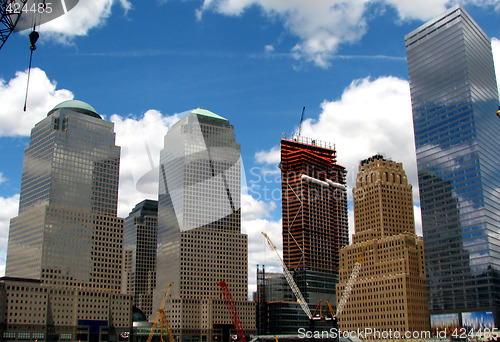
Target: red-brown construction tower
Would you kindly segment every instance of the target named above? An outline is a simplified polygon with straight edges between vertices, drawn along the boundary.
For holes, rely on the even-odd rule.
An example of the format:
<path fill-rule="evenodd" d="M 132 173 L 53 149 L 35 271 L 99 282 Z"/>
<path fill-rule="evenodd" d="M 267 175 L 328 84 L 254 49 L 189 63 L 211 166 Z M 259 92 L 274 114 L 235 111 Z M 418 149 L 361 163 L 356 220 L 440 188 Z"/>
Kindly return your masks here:
<path fill-rule="evenodd" d="M 335 145 L 330 143 L 295 135 L 290 138 L 282 134 L 281 141 L 281 161 L 280 165 L 282 178 L 283 256 L 285 264 L 294 274 L 295 279 L 305 299 L 310 305 L 315 306 L 320 299 L 335 303 L 335 285 L 338 281 L 340 249 L 348 244 L 348 223 L 346 185 L 346 168 L 337 164 Z"/>

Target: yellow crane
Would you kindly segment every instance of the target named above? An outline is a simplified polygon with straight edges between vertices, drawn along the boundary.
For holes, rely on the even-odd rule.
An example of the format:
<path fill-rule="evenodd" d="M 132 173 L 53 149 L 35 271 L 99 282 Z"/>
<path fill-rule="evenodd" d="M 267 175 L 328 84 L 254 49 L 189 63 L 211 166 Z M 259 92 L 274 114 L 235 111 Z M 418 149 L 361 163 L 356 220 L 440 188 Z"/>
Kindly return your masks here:
<path fill-rule="evenodd" d="M 160 336 L 161 342 L 164 342 L 163 337 L 163 329 L 166 328 L 169 342 L 175 342 L 169 325 L 167 319 L 165 315 L 164 309 L 171 287 L 174 283 L 170 282 L 164 294 L 158 310 L 157 311 L 157 315 L 153 323 L 151 331 L 148 338 L 147 342 L 151 342 L 158 324 L 160 322 L 161 329 Z"/>

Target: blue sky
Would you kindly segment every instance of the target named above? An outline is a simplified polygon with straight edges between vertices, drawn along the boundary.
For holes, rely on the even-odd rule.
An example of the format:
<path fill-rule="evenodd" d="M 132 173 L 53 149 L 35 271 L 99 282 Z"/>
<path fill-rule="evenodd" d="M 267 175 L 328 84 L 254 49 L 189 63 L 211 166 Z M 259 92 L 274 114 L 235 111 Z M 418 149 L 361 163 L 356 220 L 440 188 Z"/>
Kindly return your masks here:
<path fill-rule="evenodd" d="M 0 51 L 2 66 L 0 70 L 0 276 L 4 272 L 9 220 L 17 214 L 24 147 L 28 145 L 30 129 L 61 101 L 73 98 L 89 103 L 108 120 L 114 121 L 118 145 L 122 146 L 119 215 L 124 216 L 143 198 L 156 198 L 155 180 L 137 187 L 137 181 L 155 167 L 164 135 L 182 112 L 202 106 L 231 120 L 241 145 L 244 170 L 242 205 L 243 217 L 242 230 L 249 235 L 249 283 L 255 287 L 255 264 L 277 265 L 260 232 L 265 230 L 277 245 L 281 246 L 281 235 L 278 162 L 280 132 L 296 132 L 302 108 L 306 107 L 303 135 L 336 143 L 339 163 L 348 168 L 348 185 L 353 186 L 359 161 L 379 152 L 403 164 L 414 187 L 416 226 L 420 232 L 420 222 L 407 67 L 405 57 L 404 36 L 455 3 L 447 0 L 421 0 L 409 1 L 387 0 L 160 0 L 143 2 L 128 0 L 80 0 L 77 6 L 65 15 L 39 27 L 40 38 L 34 53 L 26 113 L 23 109 L 29 53 L 28 32 L 14 33 Z M 498 71 L 500 62 L 500 4 L 497 0 L 466 0 L 461 3 L 491 39 Z"/>

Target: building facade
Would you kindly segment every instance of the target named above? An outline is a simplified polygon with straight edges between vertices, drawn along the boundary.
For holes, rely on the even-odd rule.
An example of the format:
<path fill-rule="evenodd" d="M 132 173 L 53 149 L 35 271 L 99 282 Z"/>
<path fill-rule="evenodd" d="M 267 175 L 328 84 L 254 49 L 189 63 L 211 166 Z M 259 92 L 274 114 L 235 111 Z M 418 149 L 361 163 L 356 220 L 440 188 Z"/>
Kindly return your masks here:
<path fill-rule="evenodd" d="M 333 306 L 336 301 L 334 284 L 338 283 L 340 249 L 348 243 L 348 233 L 347 200 L 345 183 L 346 169 L 336 163 L 336 151 L 333 144 L 300 136 L 289 138 L 282 136 L 281 141 L 281 154 L 282 212 L 283 260 L 290 271 L 294 273 L 295 280 L 305 299 L 314 308 L 321 298 L 324 302 L 329 299 Z"/>
<path fill-rule="evenodd" d="M 455 315 L 457 321 L 472 311 L 493 314 L 497 327 L 499 324 L 500 288 L 500 157 L 498 150 L 500 145 L 499 122 L 497 117 L 498 97 L 490 40 L 477 24 L 464 9 L 457 5 L 405 36 L 412 104 L 423 229 L 426 257 L 426 270 L 428 279 L 429 309 L 433 315 Z"/>
<path fill-rule="evenodd" d="M 382 339 L 375 332 L 391 332 L 407 339 L 406 332 L 429 332 L 429 322 L 423 240 L 415 235 L 412 187 L 408 182 L 402 164 L 387 160 L 380 155 L 376 155 L 360 162 L 353 197 L 355 229 L 352 245 L 344 247 L 341 251 L 340 281 L 337 287 L 339 301 L 350 278 L 354 266 L 366 245 L 366 250 L 360 271 L 356 279 L 349 297 L 339 317 L 339 328 L 346 331 L 371 331 L 366 329 L 370 329 L 375 333 L 366 336 L 367 339 Z"/>
<path fill-rule="evenodd" d="M 124 268 L 122 292 L 133 295 L 134 301 L 134 305 L 141 310 L 148 317 L 153 314 L 153 293 L 156 282 L 156 262 L 157 230 L 158 202 L 154 200 L 144 200 L 136 205 L 125 220 L 124 235 Z"/>
<path fill-rule="evenodd" d="M 231 312 L 227 308 L 223 291 L 218 283 L 223 281 L 227 284 L 245 332 L 249 334 L 255 331 L 255 305 L 248 301 L 248 245 L 247 236 L 241 233 L 241 176 L 240 145 L 236 141 L 233 127 L 228 120 L 205 109 L 198 108 L 189 112 L 169 130 L 164 139 L 164 147 L 160 154 L 159 181 L 157 271 L 157 277 L 153 308 L 157 308 L 168 285 L 173 282 L 168 303 L 169 309 L 169 321 L 174 334 L 184 341 L 209 341 L 222 338 L 226 341 L 233 326 Z"/>
<path fill-rule="evenodd" d="M 75 320 L 76 314 L 68 318 L 66 308 L 61 314 L 58 299 L 52 303 L 51 320 L 74 324 L 75 330 L 78 325 L 88 325 L 89 321 L 99 321 L 101 327 L 111 327 L 116 323 L 120 327 L 128 327 L 128 323 L 118 323 L 102 313 L 102 304 L 115 295 L 125 302 L 130 300 L 130 296 L 120 297 L 123 242 L 123 219 L 117 217 L 117 206 L 120 148 L 115 145 L 115 135 L 112 122 L 104 121 L 91 105 L 71 99 L 56 106 L 32 129 L 29 146 L 25 150 L 20 198 L 19 214 L 10 223 L 5 277 L 12 279 L 26 278 L 39 280 L 45 294 L 51 287 L 63 293 L 64 300 L 87 300 L 85 318 Z M 10 324 L 15 307 L 7 306 L 6 333 L 16 333 L 16 329 L 23 329 L 23 324 Z M 127 305 L 126 310 L 132 309 Z"/>

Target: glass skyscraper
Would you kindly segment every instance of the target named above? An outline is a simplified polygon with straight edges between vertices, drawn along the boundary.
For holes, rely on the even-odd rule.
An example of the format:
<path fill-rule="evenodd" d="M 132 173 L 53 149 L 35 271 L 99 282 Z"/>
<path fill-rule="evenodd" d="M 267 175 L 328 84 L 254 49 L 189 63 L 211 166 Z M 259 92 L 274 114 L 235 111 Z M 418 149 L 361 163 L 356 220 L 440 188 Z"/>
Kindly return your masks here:
<path fill-rule="evenodd" d="M 11 220 L 7 253 L 6 276 L 39 279 L 48 284 L 107 290 L 121 291 L 121 269 L 123 234 L 123 220 L 116 217 L 117 209 L 120 148 L 115 145 L 114 124 L 101 118 L 94 108 L 82 101 L 70 100 L 57 105 L 31 131 L 30 144 L 25 150 L 20 197 L 19 215 Z"/>
<path fill-rule="evenodd" d="M 497 327 L 499 323 L 500 288 L 500 122 L 497 117 L 498 97 L 490 40 L 464 9 L 457 5 L 405 36 L 412 103 L 426 263 L 430 314 L 455 313 L 464 321 L 464 312 L 486 311 L 495 316 Z"/>
<path fill-rule="evenodd" d="M 153 314 L 152 299 L 156 281 L 156 263 L 157 229 L 158 202 L 153 200 L 144 200 L 137 204 L 125 220 L 124 229 L 124 286 L 121 288 L 123 292 L 134 295 L 134 305 L 141 310 L 145 315 L 149 316 Z"/>
<path fill-rule="evenodd" d="M 160 152 L 158 220 L 157 277 L 153 309 L 157 308 L 168 285 L 172 281 L 169 319 L 174 335 L 182 338 L 204 341 L 229 337 L 229 331 L 232 327 L 231 315 L 226 306 L 222 289 L 217 283 L 224 281 L 228 286 L 246 333 L 255 332 L 255 307 L 248 300 L 248 245 L 247 236 L 241 233 L 241 173 L 240 144 L 236 142 L 234 129 L 227 119 L 203 108 L 198 108 L 189 112 L 168 131 L 164 139 L 164 147 Z"/>
<path fill-rule="evenodd" d="M 32 129 L 29 145 L 25 150 L 21 186 L 19 213 L 10 223 L 5 277 L 0 278 L 0 309 L 2 320 L 0 330 L 3 337 L 14 340 L 117 341 L 120 334 L 130 330 L 132 309 L 132 296 L 122 293 L 123 219 L 117 217 L 120 147 L 115 145 L 114 124 L 101 118 L 94 108 L 82 101 L 70 100 L 56 106 Z"/>

